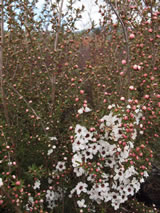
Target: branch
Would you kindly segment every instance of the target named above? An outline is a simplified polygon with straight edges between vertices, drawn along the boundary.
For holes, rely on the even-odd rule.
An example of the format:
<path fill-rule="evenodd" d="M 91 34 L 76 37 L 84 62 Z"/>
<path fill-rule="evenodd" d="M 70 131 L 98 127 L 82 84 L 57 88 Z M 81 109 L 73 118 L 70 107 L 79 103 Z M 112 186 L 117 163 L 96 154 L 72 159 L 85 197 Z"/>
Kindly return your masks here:
<path fill-rule="evenodd" d="M 15 205 L 12 203 L 12 199 L 9 194 L 5 189 L 3 185 L 1 188 L 1 189 L 3 193 L 7 198 L 10 204 L 11 204 L 15 211 L 15 213 L 22 213 L 22 212 L 19 207 Z"/>
<path fill-rule="evenodd" d="M 9 84 L 9 86 L 13 91 L 14 89 L 14 91 L 19 97 L 23 99 L 23 100 L 26 104 L 32 111 L 34 115 L 35 115 L 37 120 L 40 120 L 40 123 L 46 135 L 49 135 L 47 133 L 44 125 L 43 122 L 42 122 L 40 117 L 36 112 L 30 105 L 27 101 L 14 87 Z"/>
<path fill-rule="evenodd" d="M 60 26 L 62 15 L 62 11 L 64 0 L 62 0 L 61 3 L 59 10 L 58 25 L 57 24 L 58 28 L 56 34 L 55 42 L 54 43 L 54 51 L 55 51 L 57 50 L 58 40 L 60 30 Z M 55 97 L 56 83 L 56 73 L 53 73 L 51 79 L 51 85 L 52 89 L 51 94 L 52 103 L 53 105 L 55 101 Z"/>
<path fill-rule="evenodd" d="M 3 32 L 3 0 L 0 0 L 0 38 L 1 36 L 0 43 L 0 90 L 1 94 L 2 102 L 3 105 L 5 118 L 9 126 L 9 119 L 7 105 L 6 103 L 4 90 L 3 85 L 3 35 L 4 37 Z"/>
<path fill-rule="evenodd" d="M 58 28 L 58 29 L 56 33 L 56 36 L 54 44 L 54 48 L 55 52 L 57 49 L 58 39 L 60 30 L 60 26 L 62 15 L 62 10 L 64 2 L 64 0 L 62 0 L 61 3 L 59 13 L 58 22 L 58 26 L 57 24 Z"/>
<path fill-rule="evenodd" d="M 128 35 L 124 24 L 119 14 L 116 9 L 115 9 L 113 5 L 110 1 L 111 0 L 106 0 L 106 1 L 110 6 L 111 8 L 114 12 L 117 17 L 117 18 L 120 22 L 122 27 L 125 40 L 126 44 L 127 59 L 127 64 L 129 65 L 130 59 L 129 46 Z M 128 75 L 128 85 L 130 82 L 130 78 L 131 78 L 130 74 L 130 70 L 128 65 L 127 73 Z"/>

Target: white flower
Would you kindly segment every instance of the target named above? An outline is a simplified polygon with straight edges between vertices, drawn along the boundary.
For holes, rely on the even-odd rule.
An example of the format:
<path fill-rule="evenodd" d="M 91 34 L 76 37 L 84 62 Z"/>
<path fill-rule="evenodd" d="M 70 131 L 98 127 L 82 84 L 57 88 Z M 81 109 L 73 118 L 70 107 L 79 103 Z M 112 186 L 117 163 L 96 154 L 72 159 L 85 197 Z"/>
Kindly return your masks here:
<path fill-rule="evenodd" d="M 30 196 L 28 199 L 28 204 L 26 204 L 26 210 L 29 211 L 33 209 L 34 208 L 32 208 L 34 204 L 34 200 L 33 197 Z"/>
<path fill-rule="evenodd" d="M 40 189 L 40 180 L 36 180 L 35 184 L 34 185 L 33 189 Z"/>
<path fill-rule="evenodd" d="M 55 137 L 49 137 L 49 138 L 51 141 L 56 140 L 58 139 Z"/>
<path fill-rule="evenodd" d="M 59 161 L 57 164 L 56 169 L 61 172 L 62 171 L 66 169 L 65 162 Z"/>
<path fill-rule="evenodd" d="M 100 146 L 99 151 L 102 157 L 105 157 L 107 155 L 112 156 L 117 150 L 116 149 L 116 145 L 114 144 L 112 145 L 107 142 L 108 141 L 101 140 L 98 142 Z"/>
<path fill-rule="evenodd" d="M 81 138 L 85 136 L 86 136 L 86 135 L 88 132 L 88 130 L 84 127 L 78 124 L 77 124 L 75 128 L 75 135 L 76 133 L 75 138 Z"/>
<path fill-rule="evenodd" d="M 78 195 L 82 194 L 80 193 L 82 192 L 87 193 L 87 189 L 86 189 L 88 186 L 86 183 L 80 182 L 76 185 L 76 187 L 72 189 L 70 193 L 71 193 L 70 196 L 70 198 L 75 191 L 77 194 Z"/>
<path fill-rule="evenodd" d="M 100 129 L 104 129 L 105 131 L 105 139 L 110 139 L 116 141 L 118 141 L 122 136 L 120 132 L 121 129 L 120 126 L 122 119 L 117 117 L 116 115 L 113 115 L 113 111 L 112 113 L 111 111 L 109 115 L 102 116 L 104 117 L 101 120 L 102 122 L 100 126 Z"/>
<path fill-rule="evenodd" d="M 130 141 L 126 143 L 130 146 L 131 149 L 135 147 L 134 146 L 133 142 Z"/>
<path fill-rule="evenodd" d="M 109 109 L 111 109 L 115 107 L 115 104 L 111 104 L 113 105 L 109 105 L 108 108 Z"/>
<path fill-rule="evenodd" d="M 129 156 L 130 150 L 129 146 L 126 145 L 124 148 L 125 149 L 121 151 L 119 156 L 119 160 L 121 163 L 125 161 Z"/>
<path fill-rule="evenodd" d="M 115 175 L 113 178 L 115 180 L 119 180 L 117 181 L 122 182 L 124 179 L 124 169 L 122 168 L 115 168 L 114 170 L 116 174 Z"/>
<path fill-rule="evenodd" d="M 93 155 L 92 152 L 87 149 L 82 152 L 82 153 L 86 161 L 88 160 L 86 159 L 93 159 Z"/>
<path fill-rule="evenodd" d="M 145 182 L 144 178 L 141 178 L 140 180 L 140 184 L 141 183 Z"/>
<path fill-rule="evenodd" d="M 144 171 L 144 175 L 142 176 L 147 177 L 149 176 L 149 175 L 147 171 Z"/>
<path fill-rule="evenodd" d="M 118 201 L 121 199 L 117 200 L 112 200 L 112 203 L 111 204 L 114 208 L 114 210 L 120 209 L 119 208 L 121 201 Z"/>
<path fill-rule="evenodd" d="M 48 202 L 48 206 L 46 206 L 50 209 L 52 209 L 57 206 L 56 202 L 57 200 L 61 200 L 62 198 L 62 189 L 60 187 L 56 190 L 58 191 L 48 190 L 47 189 L 46 196 L 46 201 Z"/>
<path fill-rule="evenodd" d="M 110 105 L 109 104 L 108 109 L 112 109 L 112 105 Z"/>
<path fill-rule="evenodd" d="M 53 149 L 49 149 L 47 155 L 50 155 L 53 151 Z"/>
<path fill-rule="evenodd" d="M 85 200 L 83 198 L 82 200 L 78 200 L 77 203 L 80 208 L 86 208 L 87 206 L 85 204 Z"/>
<path fill-rule="evenodd" d="M 132 176 L 133 175 L 134 175 L 138 174 L 134 167 L 135 166 L 132 166 L 128 168 L 125 172 L 125 177 L 126 179 Z"/>
<path fill-rule="evenodd" d="M 119 193 L 113 192 L 111 194 L 112 198 L 111 199 L 111 204 L 114 208 L 116 211 L 118 209 L 121 202 L 122 202 L 122 198 Z"/>
<path fill-rule="evenodd" d="M 130 195 L 132 195 L 133 196 L 135 192 L 134 193 L 134 188 L 131 184 L 127 184 L 124 189 L 125 192 L 127 196 Z"/>
<path fill-rule="evenodd" d="M 0 187 L 3 186 L 3 182 L 1 177 L 0 180 Z"/>
<path fill-rule="evenodd" d="M 84 174 L 85 174 L 86 171 L 81 167 L 76 167 L 76 169 L 75 167 L 73 171 L 76 173 L 77 177 L 82 176 Z"/>
<path fill-rule="evenodd" d="M 115 161 L 113 157 L 107 157 L 105 163 L 105 167 L 108 167 L 113 168 L 114 166 L 114 164 L 115 166 L 117 162 Z"/>
<path fill-rule="evenodd" d="M 134 176 L 131 182 L 131 183 L 135 190 L 135 192 L 138 192 L 140 188 L 140 183 Z"/>
<path fill-rule="evenodd" d="M 139 109 L 137 109 L 134 111 L 138 114 L 135 115 L 136 122 L 135 122 L 138 126 L 139 124 L 140 119 L 143 115 Z"/>
<path fill-rule="evenodd" d="M 137 136 L 137 130 L 135 128 L 134 131 L 131 135 L 132 140 L 135 140 Z"/>
<path fill-rule="evenodd" d="M 93 144 L 89 144 L 88 147 L 88 151 L 92 153 L 94 155 L 96 155 L 100 148 L 100 145 L 96 143 L 91 143 Z"/>
<path fill-rule="evenodd" d="M 87 178 L 87 181 L 94 182 L 95 181 L 95 177 L 94 174 L 89 174 Z"/>
<path fill-rule="evenodd" d="M 80 139 L 81 138 L 76 138 L 74 141 L 73 145 L 72 143 L 72 148 L 73 152 L 78 152 L 76 151 L 84 150 L 86 147 L 86 140 Z"/>
<path fill-rule="evenodd" d="M 75 190 L 77 191 L 77 195 L 78 195 L 82 192 L 86 193 L 87 191 L 87 189 L 86 189 L 88 185 L 86 183 L 80 182 L 76 185 Z"/>
<path fill-rule="evenodd" d="M 101 120 L 103 121 L 103 122 L 100 127 L 100 129 L 104 127 L 106 125 L 107 127 L 111 127 L 114 126 L 116 121 L 120 122 L 121 118 L 120 120 L 116 115 L 114 116 L 113 117 L 113 112 L 109 112 L 111 113 L 108 115 L 103 116 Z M 105 125 L 104 124 L 105 122 Z"/>
<path fill-rule="evenodd" d="M 94 184 L 88 193 L 89 194 L 89 198 L 92 200 L 94 200 L 99 204 L 101 204 L 101 202 L 103 199 L 104 198 L 101 194 L 98 189 L 98 185 L 96 184 Z"/>
<path fill-rule="evenodd" d="M 77 167 L 81 165 L 79 164 L 82 164 L 83 160 L 82 162 L 82 155 L 79 153 L 75 153 L 77 154 L 73 155 L 72 160 L 72 165 L 73 167 Z"/>
<path fill-rule="evenodd" d="M 144 134 L 144 131 L 142 131 L 138 132 L 142 135 Z"/>
<path fill-rule="evenodd" d="M 53 181 L 51 178 L 48 178 L 48 182 L 50 185 Z"/>
<path fill-rule="evenodd" d="M 122 133 L 121 135 L 120 132 L 121 128 L 119 128 L 119 125 L 114 125 L 112 129 L 112 131 L 110 135 L 112 136 L 108 137 L 112 140 L 117 141 L 122 137 Z"/>
<path fill-rule="evenodd" d="M 48 200 L 53 200 L 53 199 L 55 195 L 54 191 L 48 190 L 47 189 L 46 198 Z"/>
<path fill-rule="evenodd" d="M 87 107 L 83 107 L 78 110 L 78 114 L 83 114 L 84 112 L 88 112 L 93 111 L 91 109 L 86 106 Z"/>

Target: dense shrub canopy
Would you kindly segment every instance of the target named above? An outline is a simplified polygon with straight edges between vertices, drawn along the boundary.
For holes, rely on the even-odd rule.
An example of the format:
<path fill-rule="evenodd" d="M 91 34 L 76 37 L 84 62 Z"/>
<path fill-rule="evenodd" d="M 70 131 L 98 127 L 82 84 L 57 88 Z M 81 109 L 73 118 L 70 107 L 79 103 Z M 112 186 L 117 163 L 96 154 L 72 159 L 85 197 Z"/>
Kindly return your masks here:
<path fill-rule="evenodd" d="M 90 29 L 77 32 L 75 26 L 76 21 L 80 20 L 85 6 L 75 9 L 73 0 L 68 1 L 67 11 L 63 11 L 63 0 L 52 2 L 45 0 L 40 14 L 36 8 L 37 0 L 28 1 L 8 0 L 0 2 L 1 10 L 1 37 L 0 60 L 0 94 L 1 102 L 0 133 L 0 210 L 4 212 L 137 212 L 155 212 L 154 207 L 147 207 L 136 201 L 135 194 L 140 188 L 140 184 L 145 181 L 151 172 L 152 164 L 157 163 L 160 149 L 159 129 L 160 123 L 160 74 L 159 70 L 160 64 L 160 33 L 160 17 L 159 2 L 150 0 L 140 1 L 136 0 L 120 1 L 112 0 L 96 1 L 101 17 L 100 26 L 96 29 L 93 22 Z"/>

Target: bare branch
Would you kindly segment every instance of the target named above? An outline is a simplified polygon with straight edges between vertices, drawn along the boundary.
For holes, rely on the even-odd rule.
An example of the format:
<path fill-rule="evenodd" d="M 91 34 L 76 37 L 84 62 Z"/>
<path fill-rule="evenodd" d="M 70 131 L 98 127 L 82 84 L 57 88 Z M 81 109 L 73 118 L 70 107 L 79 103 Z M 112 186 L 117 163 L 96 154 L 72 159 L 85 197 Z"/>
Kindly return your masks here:
<path fill-rule="evenodd" d="M 130 84 L 130 80 L 131 76 L 129 75 L 131 75 L 129 67 L 130 59 L 129 44 L 128 38 L 128 34 L 125 26 L 118 12 L 114 7 L 112 3 L 111 4 L 110 0 L 106 0 L 106 1 L 110 6 L 111 8 L 114 12 L 117 17 L 117 18 L 120 22 L 122 27 L 125 41 L 126 45 L 127 59 L 126 57 L 128 67 L 127 71 L 128 79 L 128 84 Z"/>
<path fill-rule="evenodd" d="M 57 48 L 58 40 L 60 29 L 60 25 L 62 16 L 62 12 L 64 1 L 65 0 L 62 0 L 61 3 L 59 10 L 58 24 L 57 27 L 58 25 L 57 33 L 56 31 L 56 36 L 54 44 L 54 49 L 56 52 Z"/>
<path fill-rule="evenodd" d="M 54 44 L 54 48 L 55 52 L 57 50 L 58 40 L 60 29 L 61 20 L 62 16 L 62 12 L 64 1 L 65 0 L 62 0 L 61 3 L 59 10 L 59 14 L 57 27 L 58 27 L 56 34 L 56 36 Z M 56 82 L 56 73 L 53 73 L 51 79 L 51 85 L 52 89 L 51 94 L 52 103 L 54 106 L 55 98 Z"/>
<path fill-rule="evenodd" d="M 14 87 L 9 84 L 9 86 L 13 91 L 14 89 L 14 91 L 26 104 L 32 111 L 34 115 L 35 115 L 37 120 L 40 120 L 41 125 L 46 135 L 48 135 L 46 131 L 45 127 L 41 119 L 41 118 L 36 112 L 30 105 L 27 101 Z"/>
<path fill-rule="evenodd" d="M 0 38 L 1 36 L 0 43 L 0 90 L 1 96 L 4 112 L 5 117 L 8 124 L 9 126 L 9 119 L 7 105 L 6 103 L 4 90 L 3 85 L 3 0 L 0 0 Z"/>

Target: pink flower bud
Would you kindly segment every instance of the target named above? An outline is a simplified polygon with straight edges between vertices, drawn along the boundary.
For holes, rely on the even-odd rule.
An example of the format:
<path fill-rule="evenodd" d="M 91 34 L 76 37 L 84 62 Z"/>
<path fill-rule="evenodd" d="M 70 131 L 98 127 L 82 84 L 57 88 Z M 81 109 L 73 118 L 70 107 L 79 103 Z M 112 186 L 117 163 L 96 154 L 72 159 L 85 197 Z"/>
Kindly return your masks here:
<path fill-rule="evenodd" d="M 128 120 L 128 116 L 124 116 L 124 120 Z"/>
<path fill-rule="evenodd" d="M 140 148 L 138 147 L 137 146 L 136 151 L 139 152 Z"/>
<path fill-rule="evenodd" d="M 18 186 L 22 183 L 19 181 L 17 181 L 16 184 Z"/>
<path fill-rule="evenodd" d="M 149 95 L 145 95 L 144 97 L 145 99 L 149 99 Z"/>
<path fill-rule="evenodd" d="M 80 90 L 80 94 L 84 94 L 84 90 Z"/>
<path fill-rule="evenodd" d="M 134 110 L 136 110 L 136 106 L 134 104 L 132 107 L 132 110 L 136 111 Z"/>
<path fill-rule="evenodd" d="M 133 65 L 133 69 L 136 70 L 138 69 L 138 67 L 135 63 L 135 65 Z"/>
<path fill-rule="evenodd" d="M 135 89 L 134 86 L 130 86 L 129 89 L 132 91 Z"/>
<path fill-rule="evenodd" d="M 132 32 L 129 36 L 130 39 L 134 39 L 135 37 L 135 36 Z"/>
<path fill-rule="evenodd" d="M 125 97 L 121 97 L 120 99 L 121 101 L 125 101 Z"/>
<path fill-rule="evenodd" d="M 154 31 L 151 29 L 151 28 L 147 31 L 151 33 Z"/>
<path fill-rule="evenodd" d="M 145 110 L 148 108 L 146 106 L 142 106 L 142 110 L 146 111 Z"/>
<path fill-rule="evenodd" d="M 124 72 L 120 72 L 120 76 L 123 76 L 124 74 Z"/>
<path fill-rule="evenodd" d="M 121 64 L 122 63 L 124 65 L 127 63 L 126 60 L 122 60 Z"/>

